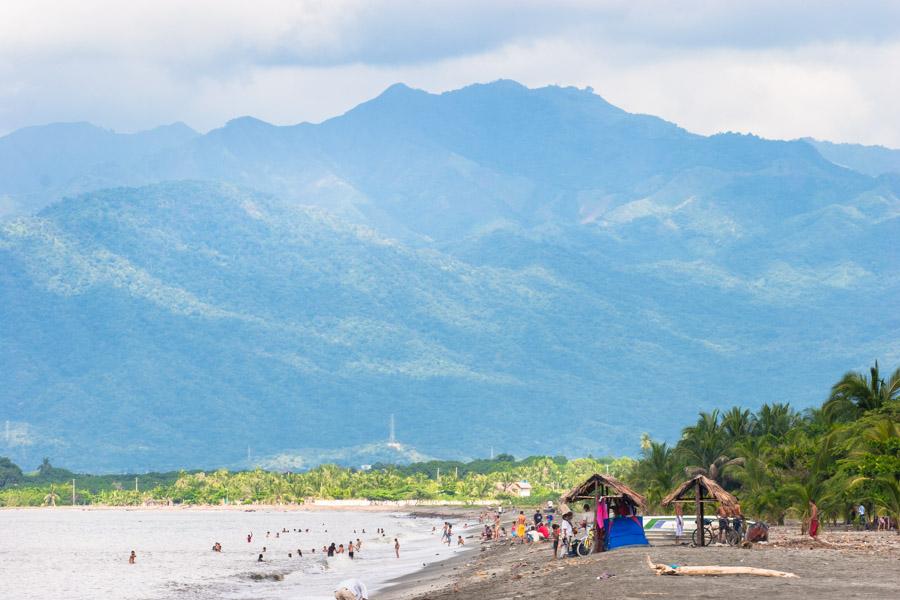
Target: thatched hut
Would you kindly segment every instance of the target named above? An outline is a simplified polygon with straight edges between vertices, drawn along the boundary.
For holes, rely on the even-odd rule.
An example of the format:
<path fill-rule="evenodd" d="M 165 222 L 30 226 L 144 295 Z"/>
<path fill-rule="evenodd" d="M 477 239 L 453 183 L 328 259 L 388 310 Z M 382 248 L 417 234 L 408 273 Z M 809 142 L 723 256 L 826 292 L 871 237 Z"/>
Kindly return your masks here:
<path fill-rule="evenodd" d="M 647 502 L 644 496 L 635 491 L 611 475 L 593 474 L 560 498 L 561 509 L 564 513 L 568 504 L 580 501 L 591 501 L 596 512 L 600 513 L 602 503 L 603 514 L 609 513 L 606 508 L 611 501 L 620 506 L 628 506 L 631 513 L 643 512 L 647 506 Z M 594 518 L 595 531 L 594 540 L 594 551 L 600 551 L 603 546 L 603 538 L 600 534 L 600 530 L 604 525 L 600 518 Z M 639 536 L 643 537 L 643 530 L 641 525 Z M 646 543 L 645 537 L 642 543 Z"/>
<path fill-rule="evenodd" d="M 716 503 L 723 507 L 728 514 L 735 514 L 740 510 L 737 498 L 728 492 L 713 480 L 703 475 L 698 475 L 685 481 L 663 499 L 662 504 L 666 506 L 681 502 L 696 502 L 696 521 L 700 534 L 700 545 L 704 546 L 706 542 L 703 524 L 704 520 L 704 505 L 708 503 Z"/>

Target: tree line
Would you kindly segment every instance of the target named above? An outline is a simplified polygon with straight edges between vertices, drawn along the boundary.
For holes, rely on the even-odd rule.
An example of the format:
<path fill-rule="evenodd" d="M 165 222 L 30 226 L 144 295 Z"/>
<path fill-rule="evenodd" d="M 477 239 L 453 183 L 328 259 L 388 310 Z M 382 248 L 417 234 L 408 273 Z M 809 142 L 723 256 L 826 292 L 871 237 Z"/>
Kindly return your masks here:
<path fill-rule="evenodd" d="M 634 484 L 646 494 L 652 506 L 658 507 L 662 498 L 685 478 L 699 474 L 712 478 L 739 498 L 744 514 L 782 524 L 787 516 L 806 518 L 810 499 L 815 500 L 823 517 L 836 521 L 850 517 L 855 506 L 863 504 L 880 514 L 900 518 L 900 367 L 886 378 L 876 363 L 867 373 L 848 372 L 833 387 L 820 407 L 798 412 L 788 404 L 765 404 L 756 412 L 736 407 L 723 411 L 701 412 L 695 423 L 683 429 L 681 439 L 673 445 L 643 437 L 641 457 L 630 476 Z"/>

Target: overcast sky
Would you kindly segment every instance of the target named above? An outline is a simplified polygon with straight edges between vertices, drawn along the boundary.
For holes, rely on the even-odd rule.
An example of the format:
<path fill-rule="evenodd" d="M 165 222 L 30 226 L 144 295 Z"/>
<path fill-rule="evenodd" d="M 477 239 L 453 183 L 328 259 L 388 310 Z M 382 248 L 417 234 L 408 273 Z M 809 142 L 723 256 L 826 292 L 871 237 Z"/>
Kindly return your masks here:
<path fill-rule="evenodd" d="M 243 114 L 280 124 L 322 120 L 341 113 L 398 81 L 434 92 L 509 77 L 532 87 L 550 84 L 590 86 L 607 100 L 629 111 L 655 114 L 696 132 L 742 131 L 773 138 L 811 137 L 900 147 L 900 1 L 688 1 L 455 1 L 229 0 L 0 0 L 0 134 L 28 125 L 59 121 L 87 121 L 119 131 L 133 131 L 180 120 L 203 132 Z"/>

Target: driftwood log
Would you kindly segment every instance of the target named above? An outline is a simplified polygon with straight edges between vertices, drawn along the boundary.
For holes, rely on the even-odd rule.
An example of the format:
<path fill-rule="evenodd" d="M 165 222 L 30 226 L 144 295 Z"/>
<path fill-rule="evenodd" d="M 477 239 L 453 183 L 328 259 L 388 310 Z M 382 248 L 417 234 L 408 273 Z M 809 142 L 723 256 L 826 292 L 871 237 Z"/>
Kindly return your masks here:
<path fill-rule="evenodd" d="M 653 563 L 648 555 L 646 558 L 648 567 L 659 575 L 684 575 L 707 576 L 738 575 L 748 575 L 770 577 L 795 578 L 798 576 L 792 573 L 774 570 L 750 567 L 734 566 L 719 566 L 715 565 L 705 566 L 672 566 L 664 564 Z"/>

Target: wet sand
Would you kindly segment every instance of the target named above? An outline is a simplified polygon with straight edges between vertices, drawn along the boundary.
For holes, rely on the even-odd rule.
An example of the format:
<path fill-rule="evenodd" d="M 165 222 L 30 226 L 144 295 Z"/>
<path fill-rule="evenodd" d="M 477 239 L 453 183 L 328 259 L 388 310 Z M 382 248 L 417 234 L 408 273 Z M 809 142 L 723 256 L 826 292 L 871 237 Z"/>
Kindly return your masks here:
<path fill-rule="evenodd" d="M 849 598 L 894 599 L 900 597 L 900 535 L 890 532 L 825 532 L 823 544 L 795 534 L 796 529 L 773 528 L 769 544 L 758 544 L 750 549 L 715 546 L 704 548 L 668 545 L 625 548 L 584 558 L 552 561 L 549 545 L 545 543 L 527 547 L 507 542 L 480 544 L 478 551 L 456 557 L 400 579 L 396 584 L 374 596 L 373 600 L 503 600 L 518 598 L 566 599 L 588 597 L 633 599 L 681 597 L 738 600 L 768 598 L 844 599 Z M 795 573 L 799 578 L 789 579 L 743 576 L 704 577 L 690 576 L 657 576 L 646 564 L 646 555 L 658 563 L 685 565 L 719 565 L 760 567 Z"/>

